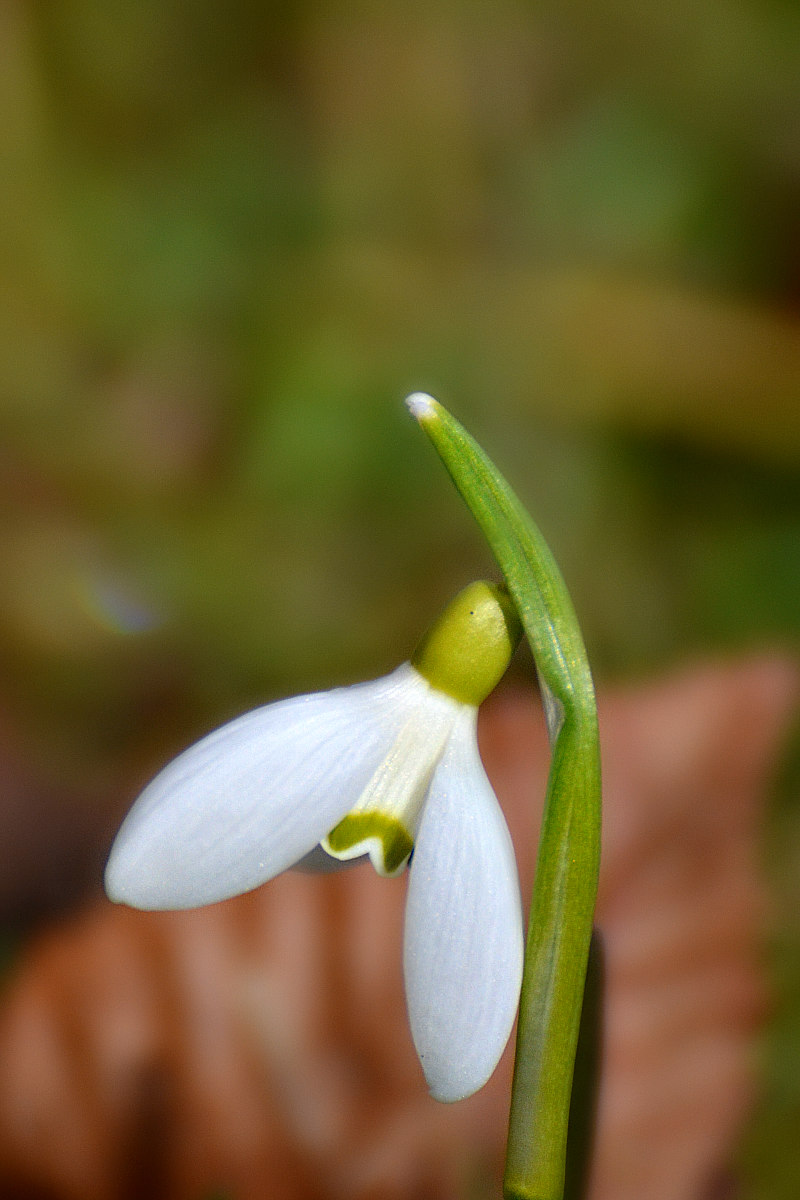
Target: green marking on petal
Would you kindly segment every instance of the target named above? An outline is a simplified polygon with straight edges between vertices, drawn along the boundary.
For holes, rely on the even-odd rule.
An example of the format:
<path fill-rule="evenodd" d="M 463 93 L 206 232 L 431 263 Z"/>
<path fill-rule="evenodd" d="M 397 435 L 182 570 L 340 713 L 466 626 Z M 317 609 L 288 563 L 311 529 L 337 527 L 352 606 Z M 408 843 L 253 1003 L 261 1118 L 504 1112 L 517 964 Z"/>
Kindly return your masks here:
<path fill-rule="evenodd" d="M 506 587 L 481 581 L 469 585 L 457 595 L 425 634 L 412 655 L 411 663 L 432 686 L 464 704 L 478 707 L 494 688 L 506 670 L 521 636 L 521 624 Z"/>
<path fill-rule="evenodd" d="M 404 826 L 395 818 L 380 812 L 368 811 L 349 814 L 335 827 L 323 842 L 324 849 L 336 857 L 346 858 L 353 857 L 352 851 L 366 852 L 368 848 L 362 844 L 370 840 L 377 840 L 382 845 L 383 871 L 373 859 L 373 864 L 381 874 L 394 875 L 400 870 L 412 852 L 414 845 L 413 839 Z"/>

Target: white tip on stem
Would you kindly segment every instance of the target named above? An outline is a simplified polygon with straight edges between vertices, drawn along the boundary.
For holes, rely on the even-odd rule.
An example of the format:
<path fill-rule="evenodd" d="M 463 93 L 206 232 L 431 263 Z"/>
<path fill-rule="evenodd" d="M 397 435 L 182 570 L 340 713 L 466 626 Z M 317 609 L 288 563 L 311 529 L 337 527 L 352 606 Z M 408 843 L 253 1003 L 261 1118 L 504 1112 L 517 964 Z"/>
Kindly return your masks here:
<path fill-rule="evenodd" d="M 405 401 L 407 407 L 412 415 L 419 421 L 427 417 L 431 417 L 435 415 L 436 401 L 428 394 L 421 392 L 415 392 L 407 397 Z"/>

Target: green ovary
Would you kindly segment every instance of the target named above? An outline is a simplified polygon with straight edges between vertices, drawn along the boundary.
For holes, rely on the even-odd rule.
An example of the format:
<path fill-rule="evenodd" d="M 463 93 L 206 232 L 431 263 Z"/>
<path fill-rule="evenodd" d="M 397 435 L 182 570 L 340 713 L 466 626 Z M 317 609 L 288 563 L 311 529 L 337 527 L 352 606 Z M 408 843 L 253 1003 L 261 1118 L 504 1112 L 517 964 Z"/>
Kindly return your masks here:
<path fill-rule="evenodd" d="M 392 875 L 398 872 L 414 848 L 413 839 L 404 826 L 395 818 L 380 812 L 368 811 L 348 815 L 333 829 L 323 843 L 324 848 L 337 857 L 351 857 L 347 853 L 371 838 L 381 842 L 385 875 Z"/>
<path fill-rule="evenodd" d="M 433 687 L 466 705 L 479 706 L 494 688 L 505 671 L 520 639 L 522 630 L 516 610 L 504 586 L 480 581 L 467 586 L 451 602 L 422 638 L 411 658 L 411 663 Z"/>

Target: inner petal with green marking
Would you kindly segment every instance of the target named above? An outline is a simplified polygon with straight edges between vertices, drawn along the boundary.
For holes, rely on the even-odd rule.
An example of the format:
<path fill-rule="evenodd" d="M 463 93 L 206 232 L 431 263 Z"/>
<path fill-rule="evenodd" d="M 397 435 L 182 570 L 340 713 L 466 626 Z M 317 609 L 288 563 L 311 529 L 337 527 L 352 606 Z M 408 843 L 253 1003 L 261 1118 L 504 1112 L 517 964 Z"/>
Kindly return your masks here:
<path fill-rule="evenodd" d="M 432 688 L 420 676 L 419 685 L 426 690 L 426 702 L 401 728 L 391 749 L 372 777 L 354 806 L 321 843 L 326 853 L 338 859 L 347 860 L 369 855 L 376 871 L 383 876 L 394 876 L 403 870 L 413 849 L 422 808 L 431 780 L 461 706 L 457 701 Z"/>
<path fill-rule="evenodd" d="M 368 850 L 373 855 L 373 845 L 379 852 L 382 860 L 383 874 L 390 876 L 401 872 L 413 849 L 415 843 L 410 833 L 399 820 L 380 812 L 375 811 L 349 814 L 332 830 L 325 841 L 325 846 L 329 853 L 346 858 L 352 853 L 363 854 Z"/>

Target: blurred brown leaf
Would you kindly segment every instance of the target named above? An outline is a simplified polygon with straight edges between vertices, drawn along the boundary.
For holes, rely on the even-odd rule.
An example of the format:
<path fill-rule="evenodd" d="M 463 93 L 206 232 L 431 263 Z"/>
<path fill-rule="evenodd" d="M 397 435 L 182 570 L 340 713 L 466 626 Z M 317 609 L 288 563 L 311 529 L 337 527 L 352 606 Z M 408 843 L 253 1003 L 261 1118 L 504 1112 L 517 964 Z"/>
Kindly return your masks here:
<path fill-rule="evenodd" d="M 23 927 L 67 906 L 93 886 L 102 862 L 102 832 L 108 821 L 102 810 L 106 796 L 101 790 L 98 770 L 86 771 L 80 788 L 75 780 L 56 779 L 52 762 L 44 769 L 36 752 L 38 747 L 0 701 L 0 927 Z"/>
<path fill-rule="evenodd" d="M 457 1106 L 440 1106 L 427 1097 L 405 1023 L 400 964 L 404 885 L 360 868 L 322 878 L 291 873 L 248 896 L 211 908 L 178 914 L 142 914 L 104 904 L 30 944 L 7 991 L 0 1019 L 0 1194 L 65 1200 L 200 1199 L 217 1193 L 239 1199 L 324 1200 L 341 1197 L 415 1200 L 499 1194 L 512 1052 L 483 1091 Z M 759 658 L 692 670 L 655 685 L 609 693 L 601 699 L 605 781 L 605 847 L 599 914 L 608 952 L 607 1046 L 591 1200 L 695 1200 L 708 1195 L 724 1167 L 753 1091 L 753 1035 L 764 1015 L 766 999 L 758 951 L 767 896 L 756 865 L 763 803 L 777 748 L 797 692 L 797 671 L 784 660 Z M 482 727 L 482 752 L 512 826 L 526 895 L 530 887 L 536 822 L 548 764 L 541 714 L 526 697 L 506 693 L 487 706 Z"/>

